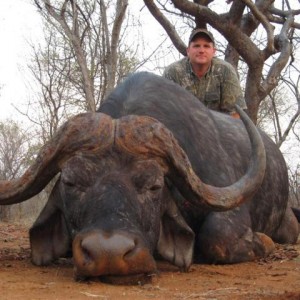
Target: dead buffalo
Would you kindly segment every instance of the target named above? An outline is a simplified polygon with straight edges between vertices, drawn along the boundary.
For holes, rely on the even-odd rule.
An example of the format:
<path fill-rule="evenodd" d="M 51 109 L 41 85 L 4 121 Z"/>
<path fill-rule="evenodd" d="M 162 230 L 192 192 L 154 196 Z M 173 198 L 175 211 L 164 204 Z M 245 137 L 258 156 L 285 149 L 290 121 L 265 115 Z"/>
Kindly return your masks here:
<path fill-rule="evenodd" d="M 7 205 L 22 202 L 40 192 L 51 179 L 60 174 L 47 203 L 30 231 L 30 239 L 33 264 L 46 265 L 58 258 L 64 256 L 72 249 L 76 276 L 125 276 L 154 273 L 156 269 L 155 257 L 163 258 L 186 271 L 193 261 L 217 263 L 233 263 L 252 260 L 267 254 L 273 249 L 273 242 L 294 243 L 298 235 L 298 224 L 287 203 L 288 195 L 288 180 L 285 162 L 278 148 L 264 133 L 260 133 L 244 113 L 240 112 L 243 122 L 206 108 L 188 92 L 168 80 L 149 73 L 138 73 L 128 78 L 113 91 L 100 108 L 100 112 L 81 114 L 66 122 L 51 141 L 44 146 L 35 162 L 20 179 L 0 183 L 0 204 Z"/>

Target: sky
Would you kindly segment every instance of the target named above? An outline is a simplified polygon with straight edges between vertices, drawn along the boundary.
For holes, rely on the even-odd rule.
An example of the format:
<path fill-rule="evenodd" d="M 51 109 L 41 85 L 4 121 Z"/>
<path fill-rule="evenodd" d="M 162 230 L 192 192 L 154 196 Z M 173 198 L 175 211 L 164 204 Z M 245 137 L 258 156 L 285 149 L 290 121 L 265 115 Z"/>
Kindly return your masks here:
<path fill-rule="evenodd" d="M 30 59 L 30 48 L 28 42 L 31 41 L 37 40 L 41 34 L 41 25 L 39 16 L 34 6 L 30 4 L 30 0 L 0 0 L 0 34 L 1 38 L 0 61 L 0 101 L 1 105 L 0 116 L 0 121 L 6 118 L 10 117 L 14 118 L 18 114 L 13 107 L 12 104 L 17 105 L 26 99 L 26 82 L 25 78 L 27 61 Z"/>

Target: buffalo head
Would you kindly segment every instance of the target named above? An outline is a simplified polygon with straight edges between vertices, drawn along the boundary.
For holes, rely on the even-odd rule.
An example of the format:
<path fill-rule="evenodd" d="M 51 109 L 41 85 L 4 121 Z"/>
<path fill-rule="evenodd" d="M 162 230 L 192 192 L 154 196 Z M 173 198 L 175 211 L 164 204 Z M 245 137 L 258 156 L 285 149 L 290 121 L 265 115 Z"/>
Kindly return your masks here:
<path fill-rule="evenodd" d="M 181 148 L 172 134 L 164 125 L 151 117 L 141 116 L 126 116 L 116 120 L 102 113 L 89 113 L 78 115 L 64 124 L 53 139 L 44 146 L 33 165 L 17 180 L 0 182 L 0 204 L 7 205 L 24 201 L 40 192 L 51 179 L 60 174 L 46 205 L 30 231 L 30 238 L 33 264 L 46 265 L 55 259 L 64 256 L 72 248 L 75 270 L 77 276 L 128 275 L 154 273 L 156 266 L 153 256 L 156 252 L 182 269 L 188 269 L 192 261 L 194 237 L 193 232 L 183 219 L 170 192 L 170 186 L 175 186 L 183 196 L 196 210 L 205 211 L 214 210 L 218 211 L 230 209 L 239 205 L 253 195 L 263 180 L 265 167 L 264 147 L 255 127 L 244 113 L 240 111 L 251 140 L 253 151 L 252 159 L 246 174 L 232 185 L 225 187 L 215 187 L 204 183 L 195 174 L 187 156 Z"/>

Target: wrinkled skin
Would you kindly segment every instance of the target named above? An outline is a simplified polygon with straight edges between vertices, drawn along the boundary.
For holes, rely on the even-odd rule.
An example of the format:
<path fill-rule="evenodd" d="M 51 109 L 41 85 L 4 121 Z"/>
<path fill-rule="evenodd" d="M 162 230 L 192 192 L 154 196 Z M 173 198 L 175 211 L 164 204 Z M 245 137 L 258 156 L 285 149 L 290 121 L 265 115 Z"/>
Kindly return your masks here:
<path fill-rule="evenodd" d="M 30 232 L 32 255 L 33 262 L 38 265 L 47 265 L 54 259 L 65 255 L 69 249 L 73 236 L 73 257 L 77 276 L 121 275 L 142 274 L 150 274 L 156 271 L 156 265 L 152 255 L 158 242 L 161 223 L 175 224 L 174 229 L 179 231 L 177 238 L 188 245 L 193 243 L 193 233 L 186 224 L 176 225 L 178 220 L 172 223 L 169 219 L 169 215 L 176 213 L 177 209 L 168 197 L 169 193 L 164 183 L 164 175 L 160 166 L 155 160 L 137 160 L 133 157 L 113 153 L 109 151 L 104 157 L 73 157 L 66 162 L 60 177 L 44 210 Z M 176 264 L 184 269 L 190 263 L 193 253 L 184 252 L 184 257 L 180 256 L 176 258 Z M 168 245 L 162 237 L 159 242 Z M 52 231 L 55 223 L 55 232 Z"/>
<path fill-rule="evenodd" d="M 156 271 L 155 258 L 158 256 L 169 261 L 183 270 L 187 270 L 193 262 L 232 263 L 251 260 L 267 255 L 275 247 L 273 242 L 294 243 L 298 235 L 298 224 L 287 203 L 288 192 L 287 171 L 282 155 L 275 145 L 265 134 L 261 133 L 264 148 L 257 146 L 257 160 L 250 160 L 251 148 L 248 135 L 241 121 L 219 113 L 210 111 L 186 91 L 165 79 L 151 74 L 144 73 L 135 75 L 118 87 L 106 100 L 100 108 L 101 113 L 79 115 L 65 124 L 57 135 L 41 152 L 35 165 L 24 174 L 19 181 L 0 182 L 0 204 L 11 204 L 23 201 L 37 193 L 60 171 L 60 175 L 46 205 L 30 231 L 32 261 L 37 265 L 47 265 L 56 259 L 68 255 L 72 250 L 76 277 L 103 276 L 132 276 L 142 274 L 151 274 Z M 150 116 L 140 118 L 128 115 Z"/>

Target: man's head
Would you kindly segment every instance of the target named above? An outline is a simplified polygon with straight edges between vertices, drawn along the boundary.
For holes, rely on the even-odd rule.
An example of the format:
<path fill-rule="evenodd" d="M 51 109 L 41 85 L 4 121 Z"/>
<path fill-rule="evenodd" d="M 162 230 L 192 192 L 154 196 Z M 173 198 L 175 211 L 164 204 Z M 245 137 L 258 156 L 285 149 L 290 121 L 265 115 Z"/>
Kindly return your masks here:
<path fill-rule="evenodd" d="M 191 34 L 189 40 L 189 44 L 187 50 L 187 55 L 192 65 L 194 70 L 199 67 L 203 68 L 207 70 L 211 63 L 216 51 L 214 41 L 213 35 L 208 31 L 204 29 L 195 29 Z"/>

